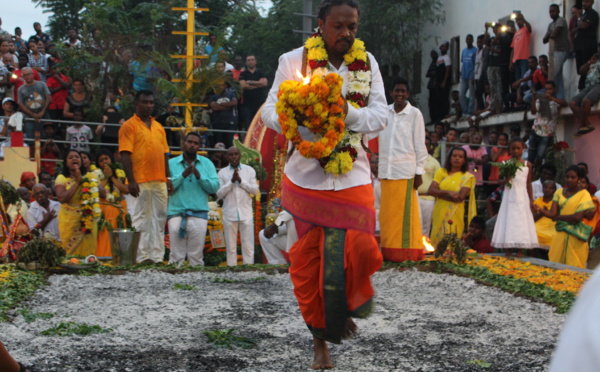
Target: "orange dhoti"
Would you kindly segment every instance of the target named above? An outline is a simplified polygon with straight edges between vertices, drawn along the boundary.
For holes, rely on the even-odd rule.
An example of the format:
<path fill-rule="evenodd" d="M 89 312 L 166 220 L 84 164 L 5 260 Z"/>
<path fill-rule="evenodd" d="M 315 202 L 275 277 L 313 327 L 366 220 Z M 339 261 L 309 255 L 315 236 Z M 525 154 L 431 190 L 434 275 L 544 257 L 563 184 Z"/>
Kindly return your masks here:
<path fill-rule="evenodd" d="M 312 190 L 298 187 L 286 178 L 283 180 L 282 206 L 293 215 L 299 238 L 289 252 L 291 264 L 289 271 L 301 312 L 306 323 L 313 335 L 321 339 L 336 343 L 340 343 L 348 317 L 367 317 L 372 309 L 372 299 L 374 291 L 370 281 L 370 276 L 379 269 L 382 263 L 382 256 L 374 236 L 375 218 L 373 189 L 370 184 L 337 191 L 331 190 Z"/>

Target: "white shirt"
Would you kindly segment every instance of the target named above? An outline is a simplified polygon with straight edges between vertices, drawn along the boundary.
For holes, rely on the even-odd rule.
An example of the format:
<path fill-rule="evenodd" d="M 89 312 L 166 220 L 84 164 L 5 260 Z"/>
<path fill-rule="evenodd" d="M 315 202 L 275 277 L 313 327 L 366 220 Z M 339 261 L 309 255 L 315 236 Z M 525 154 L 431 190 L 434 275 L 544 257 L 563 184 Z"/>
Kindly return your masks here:
<path fill-rule="evenodd" d="M 395 112 L 393 103 L 388 108 L 388 126 L 374 137 L 379 137 L 379 179 L 386 179 L 397 180 L 404 179 L 412 179 L 417 175 L 421 175 L 425 173 L 425 167 L 428 157 L 428 153 L 425 144 L 425 126 L 423 117 L 420 111 L 407 102 L 406 106 L 399 113 Z"/>
<path fill-rule="evenodd" d="M 541 179 L 535 180 L 537 181 L 532 182 L 533 200 L 534 200 L 540 197 L 543 197 L 543 185 L 541 181 Z M 563 188 L 559 183 L 555 182 L 557 190 Z"/>
<path fill-rule="evenodd" d="M 218 174 L 220 184 L 220 188 L 217 192 L 218 198 L 224 201 L 222 209 L 223 214 L 223 218 L 229 221 L 245 221 L 253 219 L 253 200 L 251 196 L 259 192 L 255 170 L 251 167 L 240 163 L 239 174 L 242 182 L 231 183 L 231 179 L 233 176 L 234 170 L 232 166 L 228 166 L 220 170 Z"/>
<path fill-rule="evenodd" d="M 26 214 L 26 219 L 28 226 L 29 224 L 30 229 L 34 229 L 36 224 L 41 222 L 44 217 L 44 213 L 49 213 L 50 211 L 54 211 L 56 215 L 46 226 L 43 230 L 43 233 L 50 232 L 60 241 L 60 236 L 58 226 L 58 215 L 60 204 L 58 201 L 49 200 L 49 210 L 47 210 L 41 206 L 39 204 L 37 201 L 32 202 Z"/>
<path fill-rule="evenodd" d="M 284 172 L 293 183 L 301 187 L 316 190 L 340 190 L 371 183 L 369 162 L 364 149 L 359 149 L 357 158 L 351 171 L 343 175 L 336 176 L 326 173 L 317 160 L 304 158 L 299 152 L 295 150 L 285 167 Z M 378 65 L 374 57 L 368 53 L 371 66 L 372 80 L 368 104 L 366 107 L 358 109 L 348 104 L 348 111 L 345 121 L 347 128 L 355 132 L 366 134 L 379 132 L 386 127 L 386 106 L 385 89 Z M 266 102 L 262 109 L 262 118 L 266 126 L 281 134 L 281 129 L 275 107 L 280 84 L 286 80 L 300 81 L 295 71 L 302 71 L 303 46 L 281 56 L 273 85 L 270 91 Z M 349 71 L 344 62 L 338 70 L 330 64 L 329 69 L 345 78 L 342 90 L 344 96 L 347 92 L 347 78 Z M 300 128 L 300 132 L 303 138 L 312 140 L 312 134 L 305 128 Z M 367 140 L 363 138 L 365 145 Z"/>
<path fill-rule="evenodd" d="M 277 236 L 286 235 L 286 252 L 289 252 L 291 247 L 293 246 L 298 239 L 297 230 L 296 232 L 295 223 L 293 217 L 288 211 L 282 210 L 274 223 L 278 226 L 278 232 Z"/>
<path fill-rule="evenodd" d="M 571 309 L 561 331 L 560 336 L 549 367 L 549 372 L 592 372 L 597 371 L 600 364 L 600 324 L 597 320 L 597 316 L 600 309 L 600 297 L 597 293 L 600 289 L 600 270 L 596 269 L 593 276 L 587 281 L 580 292 L 574 305 Z"/>

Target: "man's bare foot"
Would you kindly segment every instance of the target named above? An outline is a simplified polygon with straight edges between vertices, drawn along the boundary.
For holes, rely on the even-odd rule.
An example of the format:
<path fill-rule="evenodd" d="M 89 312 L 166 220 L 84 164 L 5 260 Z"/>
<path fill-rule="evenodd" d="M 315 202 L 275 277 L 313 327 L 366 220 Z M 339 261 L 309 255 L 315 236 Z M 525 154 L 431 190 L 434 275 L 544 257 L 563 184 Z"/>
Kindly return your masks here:
<path fill-rule="evenodd" d="M 358 333 L 358 328 L 356 324 L 351 317 L 347 317 L 346 324 L 343 336 L 341 336 L 345 339 L 348 339 L 354 336 Z"/>
<path fill-rule="evenodd" d="M 319 339 L 313 336 L 314 352 L 314 357 L 313 361 L 310 366 L 313 370 L 330 369 L 334 367 L 334 366 L 330 358 L 327 345 L 325 340 Z"/>

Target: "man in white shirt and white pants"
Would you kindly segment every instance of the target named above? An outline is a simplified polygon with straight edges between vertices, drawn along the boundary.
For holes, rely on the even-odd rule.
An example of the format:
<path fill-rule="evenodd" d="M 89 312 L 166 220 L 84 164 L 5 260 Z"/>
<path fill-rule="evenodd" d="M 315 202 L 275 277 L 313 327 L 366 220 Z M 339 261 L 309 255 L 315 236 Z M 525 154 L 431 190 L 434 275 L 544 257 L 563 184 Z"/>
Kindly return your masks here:
<path fill-rule="evenodd" d="M 425 129 L 423 117 L 420 111 L 409 103 L 408 99 L 410 95 L 408 82 L 402 78 L 398 78 L 393 82 L 391 94 L 393 102 L 388 108 L 388 126 L 378 134 L 379 140 L 379 178 L 381 182 L 381 204 L 379 216 L 382 253 L 386 261 L 400 262 L 408 260 L 418 261 L 423 258 L 422 232 L 417 189 L 421 185 L 428 154 L 425 144 Z"/>
<path fill-rule="evenodd" d="M 226 156 L 230 165 L 222 169 L 218 172 L 220 187 L 216 195 L 224 202 L 222 208 L 226 242 L 227 262 L 228 266 L 237 266 L 237 236 L 239 229 L 241 241 L 243 260 L 243 264 L 254 264 L 254 235 L 253 212 L 253 200 L 252 195 L 259 193 L 255 170 L 251 167 L 240 163 L 240 152 L 235 146 L 228 149 Z"/>
<path fill-rule="evenodd" d="M 292 246 L 298 239 L 292 215 L 283 209 L 279 214 L 274 223 L 259 232 L 259 239 L 263 252 L 267 259 L 269 264 L 278 265 L 285 265 L 288 263 L 285 258 L 282 252 L 288 252 Z"/>

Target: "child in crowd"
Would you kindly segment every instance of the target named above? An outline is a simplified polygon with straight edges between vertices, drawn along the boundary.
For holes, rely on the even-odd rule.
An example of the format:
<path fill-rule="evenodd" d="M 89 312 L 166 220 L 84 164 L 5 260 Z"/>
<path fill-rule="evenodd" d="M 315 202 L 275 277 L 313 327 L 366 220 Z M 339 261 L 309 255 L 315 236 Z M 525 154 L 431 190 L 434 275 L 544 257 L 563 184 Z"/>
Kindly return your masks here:
<path fill-rule="evenodd" d="M 567 102 L 555 96 L 556 86 L 554 81 L 547 81 L 545 85 L 545 93 L 538 93 L 533 95 L 533 99 L 531 107 L 531 114 L 536 115 L 529 140 L 529 145 L 528 160 L 535 167 L 539 167 L 544 159 L 547 147 L 552 141 L 560 112 L 560 108 L 566 106 Z"/>
<path fill-rule="evenodd" d="M 452 123 L 455 123 L 461 118 L 462 114 L 462 109 L 460 104 L 460 100 L 459 91 L 455 90 L 453 90 L 451 95 L 452 101 L 449 114 L 446 118 L 450 118 Z"/>
<path fill-rule="evenodd" d="M 526 144 L 520 137 L 514 137 L 509 144 L 510 153 L 520 166 L 516 173 L 515 177 L 511 179 L 502 179 L 500 182 L 506 185 L 492 239 L 492 246 L 497 249 L 506 249 L 506 256 L 511 256 L 513 253 L 513 249 L 533 249 L 539 246 L 533 217 L 531 209 L 533 204 L 533 195 L 531 183 L 531 164 L 521 158 Z M 511 185 L 507 185 L 509 181 Z"/>
<path fill-rule="evenodd" d="M 489 160 L 485 147 L 481 146 L 482 142 L 482 137 L 480 133 L 476 133 L 472 136 L 470 144 L 463 147 L 467 153 L 467 159 L 469 168 L 469 172 L 473 174 L 477 181 L 477 186 L 483 185 L 483 164 L 487 163 Z"/>
<path fill-rule="evenodd" d="M 485 234 L 486 224 L 485 219 L 479 216 L 475 216 L 471 221 L 470 225 L 469 225 L 467 234 L 464 235 L 462 239 L 465 245 L 473 249 L 479 253 L 493 253 L 494 251 L 488 239 Z"/>
<path fill-rule="evenodd" d="M 61 140 L 60 136 L 56 135 L 56 128 L 53 123 L 44 123 L 44 131 L 46 139 L 42 142 L 44 142 L 41 152 L 41 159 L 53 159 L 49 161 L 42 161 L 41 164 L 42 169 L 47 172 L 51 175 L 55 175 L 57 162 L 56 160 L 62 159 L 61 147 L 54 142 L 54 140 Z"/>
<path fill-rule="evenodd" d="M 88 142 L 93 141 L 93 135 L 92 131 L 88 126 L 81 123 L 84 119 L 84 114 L 83 109 L 75 108 L 72 112 L 73 116 L 72 120 L 76 123 L 75 124 L 67 128 L 67 132 L 66 141 L 72 142 L 70 148 L 80 151 L 90 152 L 90 148 Z"/>
<path fill-rule="evenodd" d="M 539 244 L 542 249 L 548 250 L 550 246 L 556 230 L 555 229 L 556 222 L 540 213 L 538 210 L 533 214 L 535 222 L 535 226 Z M 553 197 L 557 189 L 556 183 L 552 180 L 546 180 L 543 184 L 543 196 L 534 200 L 534 204 L 536 209 L 550 210 L 552 205 Z"/>

